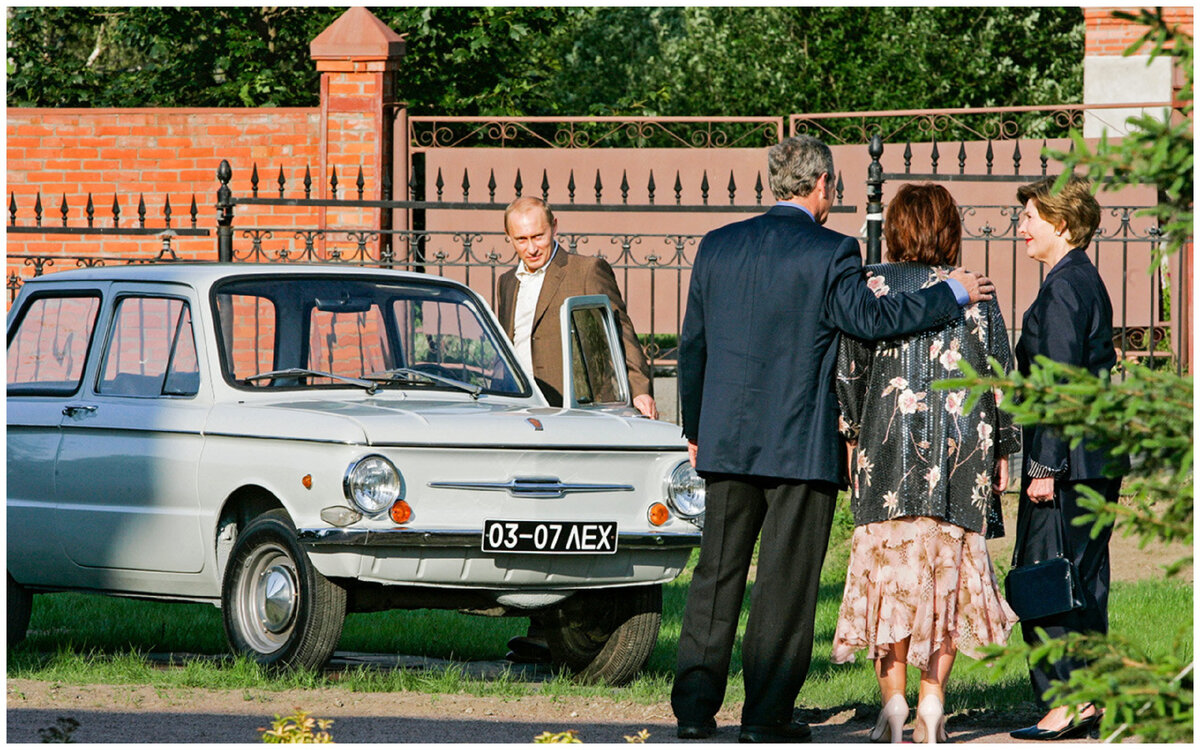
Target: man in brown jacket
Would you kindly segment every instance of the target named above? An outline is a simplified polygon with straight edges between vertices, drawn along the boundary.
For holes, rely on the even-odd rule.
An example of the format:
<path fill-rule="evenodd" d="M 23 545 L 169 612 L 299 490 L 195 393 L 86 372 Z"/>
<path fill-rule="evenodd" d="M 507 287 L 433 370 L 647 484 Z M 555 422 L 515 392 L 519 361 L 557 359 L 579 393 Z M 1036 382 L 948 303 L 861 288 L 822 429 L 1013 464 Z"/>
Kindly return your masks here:
<path fill-rule="evenodd" d="M 621 296 L 611 266 L 602 258 L 569 253 L 555 241 L 557 221 L 548 205 L 537 197 L 522 197 L 512 202 L 505 211 L 505 230 L 520 259 L 518 265 L 501 276 L 498 283 L 497 313 L 501 323 L 513 342 L 519 359 L 534 375 L 538 386 L 552 405 L 561 406 L 563 389 L 562 346 L 559 312 L 563 301 L 568 297 L 590 294 L 606 294 L 611 302 L 621 334 L 634 406 L 644 415 L 657 419 L 657 410 L 651 391 L 650 370 Z"/>

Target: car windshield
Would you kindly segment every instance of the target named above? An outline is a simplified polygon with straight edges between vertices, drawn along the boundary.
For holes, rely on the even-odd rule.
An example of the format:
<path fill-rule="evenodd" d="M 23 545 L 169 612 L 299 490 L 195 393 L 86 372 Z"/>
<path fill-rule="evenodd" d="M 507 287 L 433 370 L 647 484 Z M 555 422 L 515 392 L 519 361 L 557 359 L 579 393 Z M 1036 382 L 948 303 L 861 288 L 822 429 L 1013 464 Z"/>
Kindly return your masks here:
<path fill-rule="evenodd" d="M 352 276 L 300 276 L 242 277 L 219 284 L 213 292 L 225 379 L 237 387 L 257 389 L 308 388 L 344 388 L 356 381 L 370 381 L 382 388 L 454 390 L 504 395 L 528 395 L 528 386 L 516 370 L 510 348 L 481 309 L 475 297 L 456 286 L 440 283 Z M 404 378 L 388 373 L 408 373 Z"/>

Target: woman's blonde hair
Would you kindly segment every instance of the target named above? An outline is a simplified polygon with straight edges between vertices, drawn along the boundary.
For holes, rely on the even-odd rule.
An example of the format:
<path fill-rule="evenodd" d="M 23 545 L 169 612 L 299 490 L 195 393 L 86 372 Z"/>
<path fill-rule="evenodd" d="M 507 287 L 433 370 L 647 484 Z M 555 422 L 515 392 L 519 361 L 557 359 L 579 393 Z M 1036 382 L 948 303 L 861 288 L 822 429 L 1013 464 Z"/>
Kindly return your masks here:
<path fill-rule="evenodd" d="M 1017 192 L 1017 199 L 1023 207 L 1031 198 L 1035 202 L 1039 216 L 1056 227 L 1065 227 L 1070 245 L 1075 248 L 1086 246 L 1091 240 L 1100 223 L 1100 206 L 1092 194 L 1090 180 L 1073 173 L 1059 191 L 1052 193 L 1052 188 L 1058 178 L 1051 176 L 1020 187 Z"/>

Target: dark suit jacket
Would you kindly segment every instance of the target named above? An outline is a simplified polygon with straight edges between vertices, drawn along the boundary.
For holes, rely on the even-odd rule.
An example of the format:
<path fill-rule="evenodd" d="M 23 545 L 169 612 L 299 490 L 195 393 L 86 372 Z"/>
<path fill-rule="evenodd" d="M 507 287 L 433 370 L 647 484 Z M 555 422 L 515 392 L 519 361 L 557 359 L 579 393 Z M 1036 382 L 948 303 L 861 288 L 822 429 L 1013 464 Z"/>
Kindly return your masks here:
<path fill-rule="evenodd" d="M 531 351 L 536 383 L 552 406 L 561 406 L 563 385 L 560 309 L 564 300 L 573 296 L 602 293 L 609 297 L 622 338 L 632 397 L 651 393 L 650 369 L 621 296 L 611 267 L 603 258 L 570 254 L 561 245 L 548 265 L 535 310 L 531 336 Z M 516 295 L 519 285 L 514 267 L 502 274 L 498 281 L 497 300 L 497 315 L 509 338 L 513 338 Z"/>
<path fill-rule="evenodd" d="M 804 210 L 777 205 L 760 216 L 712 231 L 702 240 L 693 269 L 680 345 L 679 389 L 684 435 L 699 443 L 699 472 L 774 477 L 791 480 L 842 483 L 844 458 L 839 437 L 835 379 L 839 330 L 866 340 L 895 337 L 948 323 L 961 315 L 953 291 L 943 283 L 915 293 L 877 297 L 866 287 L 857 240 L 820 226 Z"/>
<path fill-rule="evenodd" d="M 1036 299 L 1024 315 L 1021 336 L 1014 351 L 1021 374 L 1027 374 L 1036 355 L 1044 355 L 1052 360 L 1084 368 L 1093 374 L 1110 371 L 1116 362 L 1112 325 L 1113 310 L 1106 288 L 1096 268 L 1081 247 L 1071 251 L 1051 269 L 1045 277 Z M 1103 470 L 1109 460 L 1105 445 L 1083 441 L 1073 449 L 1056 429 L 1035 425 L 1023 429 L 1023 456 L 1055 471 L 1068 470 L 1066 478 L 1072 480 L 1097 479 L 1105 477 Z"/>

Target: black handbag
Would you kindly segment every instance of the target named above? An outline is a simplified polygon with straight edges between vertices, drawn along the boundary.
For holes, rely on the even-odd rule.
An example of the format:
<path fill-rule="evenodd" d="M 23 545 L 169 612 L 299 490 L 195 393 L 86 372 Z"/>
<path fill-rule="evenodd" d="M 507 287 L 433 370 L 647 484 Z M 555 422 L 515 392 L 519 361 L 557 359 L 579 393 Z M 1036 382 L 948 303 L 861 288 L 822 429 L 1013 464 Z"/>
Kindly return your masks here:
<path fill-rule="evenodd" d="M 1085 603 L 1079 575 L 1070 553 L 1066 546 L 1065 523 L 1060 507 L 1056 507 L 1058 539 L 1058 554 L 1046 560 L 1025 564 L 1020 559 L 1020 554 L 1024 546 L 1025 534 L 1019 534 L 1014 547 L 1013 566 L 1005 579 L 1005 593 L 1010 606 L 1022 621 L 1034 620 L 1059 614 L 1083 607 Z"/>

